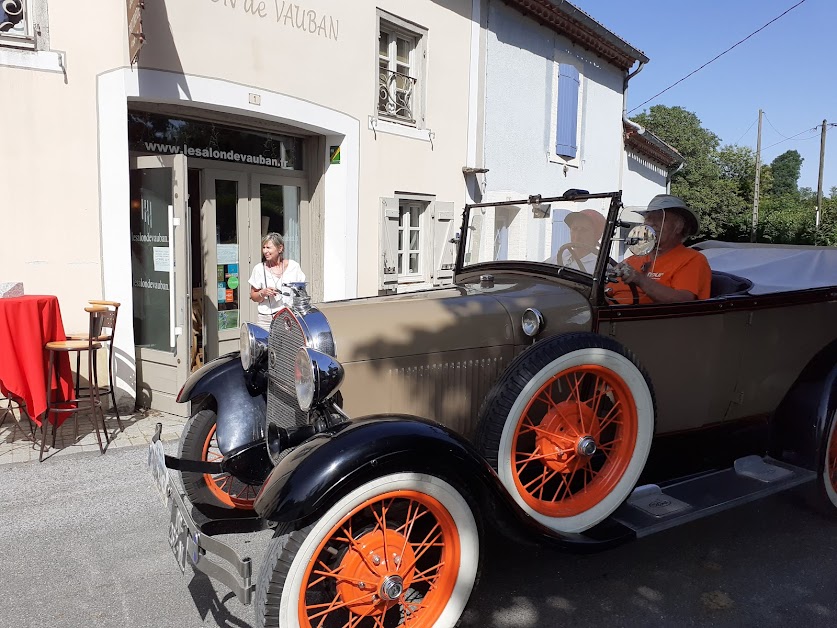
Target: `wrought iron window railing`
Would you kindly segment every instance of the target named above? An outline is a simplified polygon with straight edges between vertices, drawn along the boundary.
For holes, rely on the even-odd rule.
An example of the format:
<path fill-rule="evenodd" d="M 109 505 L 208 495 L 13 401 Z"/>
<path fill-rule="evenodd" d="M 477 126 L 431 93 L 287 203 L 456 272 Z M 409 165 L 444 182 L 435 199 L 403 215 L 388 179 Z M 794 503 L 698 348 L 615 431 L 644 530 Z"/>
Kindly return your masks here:
<path fill-rule="evenodd" d="M 414 97 L 417 79 L 401 73 L 380 68 L 379 73 L 378 113 L 406 122 L 415 123 Z"/>
<path fill-rule="evenodd" d="M 27 26 L 26 0 L 3 0 L 0 4 L 0 35 L 30 37 Z"/>

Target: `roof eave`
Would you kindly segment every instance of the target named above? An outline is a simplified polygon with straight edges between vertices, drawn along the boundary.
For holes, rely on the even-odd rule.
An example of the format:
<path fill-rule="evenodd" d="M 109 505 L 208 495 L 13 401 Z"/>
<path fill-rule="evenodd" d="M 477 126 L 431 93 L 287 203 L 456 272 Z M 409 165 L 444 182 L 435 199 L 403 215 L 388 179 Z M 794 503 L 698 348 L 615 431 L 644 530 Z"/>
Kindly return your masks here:
<path fill-rule="evenodd" d="M 626 147 L 644 155 L 670 170 L 676 168 L 685 163 L 684 157 L 674 148 L 658 137 L 646 130 L 640 131 L 630 125 L 624 124 L 625 141 Z"/>
<path fill-rule="evenodd" d="M 508 4 L 513 6 L 525 14 L 565 36 L 575 43 L 593 52 L 622 70 L 628 71 L 636 62 L 646 63 L 650 60 L 644 53 L 635 48 L 581 10 L 565 0 L 503 0 Z"/>

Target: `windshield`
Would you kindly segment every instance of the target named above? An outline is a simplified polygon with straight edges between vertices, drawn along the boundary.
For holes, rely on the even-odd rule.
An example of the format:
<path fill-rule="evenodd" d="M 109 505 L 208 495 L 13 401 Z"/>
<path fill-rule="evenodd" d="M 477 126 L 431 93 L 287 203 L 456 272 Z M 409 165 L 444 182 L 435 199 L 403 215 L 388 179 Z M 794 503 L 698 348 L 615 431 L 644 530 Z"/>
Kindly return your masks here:
<path fill-rule="evenodd" d="M 515 261 L 544 262 L 571 268 L 589 275 L 593 275 L 605 227 L 610 198 L 573 202 L 563 201 L 540 204 L 503 205 L 471 208 L 468 227 L 466 231 L 464 266 L 493 261 Z"/>

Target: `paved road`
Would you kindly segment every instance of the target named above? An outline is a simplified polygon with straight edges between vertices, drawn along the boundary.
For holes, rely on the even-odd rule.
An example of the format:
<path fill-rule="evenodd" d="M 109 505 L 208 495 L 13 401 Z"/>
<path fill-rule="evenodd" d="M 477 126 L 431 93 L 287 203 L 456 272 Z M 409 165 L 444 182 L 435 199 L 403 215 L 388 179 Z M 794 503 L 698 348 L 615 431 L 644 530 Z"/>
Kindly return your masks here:
<path fill-rule="evenodd" d="M 463 622 L 467 627 L 638 626 L 837 626 L 837 525 L 798 507 L 789 496 L 782 496 L 596 555 L 575 557 L 547 549 L 495 542 L 488 550 L 482 577 Z M 168 520 L 145 469 L 145 449 L 114 450 L 103 456 L 88 453 L 49 462 L 2 466 L 0 549 L 2 601 L 0 605 L 0 626 L 51 628 L 78 626 L 196 627 L 205 625 L 244 628 L 252 625 L 252 610 L 239 604 L 231 592 L 199 575 L 180 575 L 163 534 Z M 253 556 L 257 567 L 271 532 L 227 537 L 241 552 Z"/>

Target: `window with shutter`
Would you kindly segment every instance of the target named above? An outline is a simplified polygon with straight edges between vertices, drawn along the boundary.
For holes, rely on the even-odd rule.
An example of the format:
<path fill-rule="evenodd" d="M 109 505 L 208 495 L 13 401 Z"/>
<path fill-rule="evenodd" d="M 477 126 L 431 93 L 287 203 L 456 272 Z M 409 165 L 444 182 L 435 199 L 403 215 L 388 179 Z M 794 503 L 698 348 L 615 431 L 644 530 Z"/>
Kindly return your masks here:
<path fill-rule="evenodd" d="M 454 216 L 454 203 L 437 201 L 433 205 L 433 258 L 434 262 L 433 279 L 433 285 L 449 285 L 453 283 L 453 273 L 456 257 L 455 223 Z"/>
<path fill-rule="evenodd" d="M 381 233 L 380 242 L 381 258 L 379 270 L 379 290 L 396 290 L 398 282 L 398 269 L 397 265 L 398 253 L 398 243 L 400 216 L 398 198 L 381 198 Z"/>
<path fill-rule="evenodd" d="M 578 69 L 571 64 L 563 63 L 558 66 L 558 95 L 556 122 L 556 145 L 555 150 L 557 155 L 572 158 L 577 156 L 578 148 L 577 144 L 579 103 L 580 75 Z"/>
<path fill-rule="evenodd" d="M 378 52 L 377 115 L 384 119 L 420 128 L 424 128 L 423 101 L 423 77 L 425 66 L 425 50 L 426 30 L 380 10 L 378 14 Z"/>

